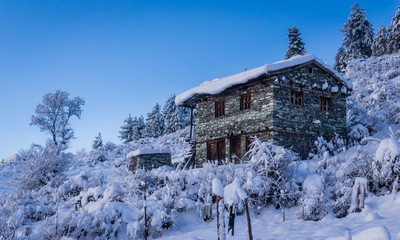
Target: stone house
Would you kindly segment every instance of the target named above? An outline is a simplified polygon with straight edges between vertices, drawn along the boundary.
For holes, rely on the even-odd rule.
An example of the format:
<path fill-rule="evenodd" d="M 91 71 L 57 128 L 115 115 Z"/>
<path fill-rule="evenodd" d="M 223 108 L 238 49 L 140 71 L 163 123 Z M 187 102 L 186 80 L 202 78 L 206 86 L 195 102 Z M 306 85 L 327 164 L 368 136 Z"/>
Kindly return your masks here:
<path fill-rule="evenodd" d="M 327 65 L 313 55 L 304 55 L 266 65 L 227 77 L 215 79 L 204 83 L 177 96 L 176 101 L 177 105 L 196 109 L 195 143 L 196 151 L 196 165 L 201 166 L 206 160 L 216 160 L 229 159 L 236 162 L 243 158 L 249 147 L 252 137 L 256 136 L 263 141 L 269 141 L 293 150 L 298 153 L 303 159 L 307 157 L 312 148 L 317 137 L 322 136 L 329 139 L 337 134 L 342 138 L 346 138 L 346 97 L 350 94 L 352 87 L 349 82 Z"/>

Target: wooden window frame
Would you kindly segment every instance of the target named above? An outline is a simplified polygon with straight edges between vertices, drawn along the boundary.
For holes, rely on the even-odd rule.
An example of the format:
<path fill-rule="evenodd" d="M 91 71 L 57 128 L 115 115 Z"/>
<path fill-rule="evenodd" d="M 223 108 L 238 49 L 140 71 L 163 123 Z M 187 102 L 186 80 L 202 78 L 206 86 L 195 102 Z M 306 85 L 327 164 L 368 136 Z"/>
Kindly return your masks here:
<path fill-rule="evenodd" d="M 225 160 L 226 156 L 226 145 L 225 140 L 218 140 L 214 141 L 211 141 L 207 142 L 207 160 L 214 161 L 218 161 L 220 165 L 221 163 L 222 165 L 223 160 Z M 215 144 L 216 150 L 216 159 L 212 159 L 213 155 L 212 157 L 211 148 L 212 144 Z"/>
<path fill-rule="evenodd" d="M 293 106 L 300 107 L 304 107 L 304 92 L 302 91 L 297 91 L 291 90 L 290 95 L 290 104 Z"/>
<path fill-rule="evenodd" d="M 321 111 L 332 111 L 333 107 L 332 109 L 332 99 L 331 97 L 321 96 L 319 98 L 319 106 Z"/>
<path fill-rule="evenodd" d="M 215 102 L 215 117 L 219 117 L 225 115 L 225 100 L 223 100 Z"/>
<path fill-rule="evenodd" d="M 251 108 L 251 93 L 246 93 L 248 94 L 242 94 L 240 97 L 240 110 L 252 109 Z"/>

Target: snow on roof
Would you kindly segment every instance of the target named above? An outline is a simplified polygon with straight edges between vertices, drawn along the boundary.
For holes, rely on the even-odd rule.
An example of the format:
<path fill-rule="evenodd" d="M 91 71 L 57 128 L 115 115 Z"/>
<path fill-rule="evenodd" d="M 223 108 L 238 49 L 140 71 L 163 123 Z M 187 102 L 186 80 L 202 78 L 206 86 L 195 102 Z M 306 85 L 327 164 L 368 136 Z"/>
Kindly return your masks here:
<path fill-rule="evenodd" d="M 286 60 L 279 61 L 271 64 L 267 64 L 263 66 L 259 67 L 226 77 L 221 78 L 217 78 L 213 80 L 204 82 L 198 86 L 184 92 L 176 96 L 175 101 L 176 105 L 181 105 L 187 100 L 191 98 L 196 95 L 205 94 L 217 94 L 222 92 L 233 85 L 245 83 L 250 80 L 272 71 L 274 71 L 298 65 L 314 60 L 321 64 L 325 68 L 331 72 L 339 79 L 344 82 L 344 83 L 348 88 L 352 89 L 352 84 L 348 81 L 341 75 L 334 70 L 331 66 L 325 63 L 321 60 L 317 58 L 312 54 L 308 54 L 306 55 L 298 55 Z"/>
<path fill-rule="evenodd" d="M 127 158 L 131 158 L 139 155 L 148 154 L 154 154 L 167 153 L 171 153 L 170 149 L 168 148 L 142 148 L 144 149 L 139 149 L 131 152 L 127 154 Z"/>

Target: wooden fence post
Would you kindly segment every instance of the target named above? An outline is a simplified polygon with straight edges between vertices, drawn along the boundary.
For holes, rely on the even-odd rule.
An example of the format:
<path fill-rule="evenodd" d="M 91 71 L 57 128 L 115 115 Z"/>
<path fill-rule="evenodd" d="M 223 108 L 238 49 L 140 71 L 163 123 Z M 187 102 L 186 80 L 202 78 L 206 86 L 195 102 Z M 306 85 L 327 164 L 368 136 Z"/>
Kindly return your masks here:
<path fill-rule="evenodd" d="M 250 215 L 249 210 L 247 198 L 244 200 L 246 211 L 246 213 L 248 226 L 249 240 L 253 240 L 251 225 Z"/>

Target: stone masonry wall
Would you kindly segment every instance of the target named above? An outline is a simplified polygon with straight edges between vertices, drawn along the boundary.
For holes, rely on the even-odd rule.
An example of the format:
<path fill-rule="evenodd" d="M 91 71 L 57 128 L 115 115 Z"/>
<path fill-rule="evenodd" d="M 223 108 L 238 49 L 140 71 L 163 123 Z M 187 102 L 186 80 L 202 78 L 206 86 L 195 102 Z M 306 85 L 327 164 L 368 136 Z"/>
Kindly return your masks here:
<path fill-rule="evenodd" d="M 172 166 L 171 161 L 171 154 L 167 153 L 159 153 L 155 154 L 142 154 L 131 158 L 131 162 L 128 169 L 132 171 L 139 168 L 144 168 L 145 170 L 149 170 L 163 166 L 168 165 L 168 166 Z"/>

